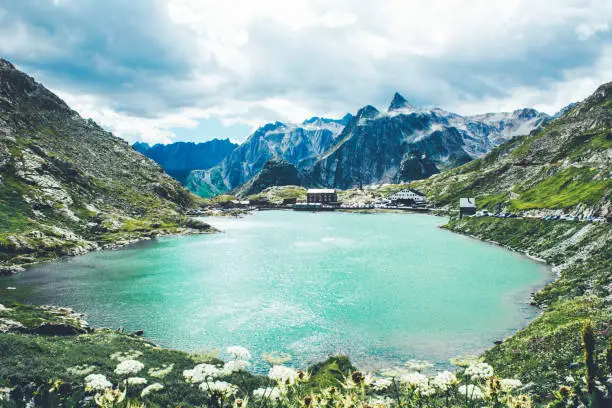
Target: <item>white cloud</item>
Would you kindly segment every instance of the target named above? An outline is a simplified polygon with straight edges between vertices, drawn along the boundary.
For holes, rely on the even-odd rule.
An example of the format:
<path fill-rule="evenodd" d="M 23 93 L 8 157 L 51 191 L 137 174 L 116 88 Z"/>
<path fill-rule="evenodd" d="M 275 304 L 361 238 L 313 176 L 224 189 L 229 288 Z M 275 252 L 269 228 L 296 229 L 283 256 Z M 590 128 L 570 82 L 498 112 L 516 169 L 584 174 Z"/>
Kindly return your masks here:
<path fill-rule="evenodd" d="M 421 105 L 437 105 L 463 114 L 531 106 L 553 112 L 570 102 L 588 95 L 612 70 L 608 46 L 612 41 L 612 3 L 608 0 L 560 0 L 552 3 L 548 0 L 388 0 L 377 2 L 357 2 L 353 0 L 145 0 L 97 2 L 93 0 L 55 2 L 46 10 L 33 0 L 24 0 L 0 7 L 0 36 L 13 40 L 0 42 L 0 53 L 39 74 L 41 80 L 63 94 L 79 110 L 125 138 L 167 142 L 175 139 L 172 128 L 194 128 L 199 118 L 218 117 L 224 124 L 245 123 L 253 127 L 272 120 L 299 121 L 311 115 L 343 115 L 369 103 L 385 108 L 395 90 Z"/>

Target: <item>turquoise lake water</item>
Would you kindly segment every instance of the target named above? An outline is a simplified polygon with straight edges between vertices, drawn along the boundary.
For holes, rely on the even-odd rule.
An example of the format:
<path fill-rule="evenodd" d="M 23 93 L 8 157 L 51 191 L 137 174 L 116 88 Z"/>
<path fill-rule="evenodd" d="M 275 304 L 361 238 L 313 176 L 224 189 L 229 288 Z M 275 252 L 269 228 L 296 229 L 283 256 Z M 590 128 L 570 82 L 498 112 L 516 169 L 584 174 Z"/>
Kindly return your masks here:
<path fill-rule="evenodd" d="M 545 266 L 501 248 L 436 228 L 446 219 L 425 215 L 387 214 L 321 213 L 274 211 L 257 213 L 241 219 L 215 218 L 207 221 L 225 232 L 213 235 L 164 238 L 119 250 L 98 252 L 35 267 L 1 281 L 3 285 L 17 287 L 11 295 L 35 303 L 68 306 L 88 314 L 89 324 L 114 328 L 123 327 L 129 331 L 143 329 L 146 336 L 160 345 L 190 351 L 241 345 L 249 348 L 255 357 L 254 370 L 263 370 L 265 366 L 259 357 L 263 352 L 280 351 L 293 355 L 292 365 L 302 366 L 339 353 L 348 355 L 359 367 L 372 369 L 401 363 L 410 358 L 424 359 L 443 365 L 452 357 L 479 352 L 524 326 L 538 313 L 527 304 L 530 293 L 550 279 L 550 270 Z"/>

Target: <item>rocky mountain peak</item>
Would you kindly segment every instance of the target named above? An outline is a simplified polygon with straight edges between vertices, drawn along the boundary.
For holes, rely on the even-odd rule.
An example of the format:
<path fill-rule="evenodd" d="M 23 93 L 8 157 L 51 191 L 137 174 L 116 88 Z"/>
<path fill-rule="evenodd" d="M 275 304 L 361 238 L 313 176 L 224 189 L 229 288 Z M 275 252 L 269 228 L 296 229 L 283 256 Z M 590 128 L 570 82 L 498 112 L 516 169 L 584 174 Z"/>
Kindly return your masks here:
<path fill-rule="evenodd" d="M 402 95 L 397 92 L 396 92 L 388 108 L 388 111 L 392 111 L 402 109 L 414 109 L 414 105 L 413 107 Z"/>
<path fill-rule="evenodd" d="M 2 58 L 0 58 L 0 70 L 14 70 L 15 68 L 13 64 L 12 64 L 8 61 Z"/>
<path fill-rule="evenodd" d="M 577 104 L 575 108 L 568 112 L 568 116 L 579 116 L 591 111 L 595 111 L 599 112 L 602 106 L 608 107 L 612 105 L 612 82 L 609 82 L 598 87 L 594 93 L 582 102 Z M 609 110 L 606 110 L 606 116 L 609 121 Z"/>
<path fill-rule="evenodd" d="M 358 111 L 356 117 L 359 118 L 365 118 L 367 119 L 372 118 L 376 116 L 380 113 L 374 106 L 370 105 L 366 105 Z"/>
<path fill-rule="evenodd" d="M 0 98 L 10 103 L 14 108 L 31 110 L 36 111 L 53 111 L 72 114 L 73 112 L 65 102 L 31 77 L 15 68 L 15 66 L 6 60 L 0 58 Z"/>

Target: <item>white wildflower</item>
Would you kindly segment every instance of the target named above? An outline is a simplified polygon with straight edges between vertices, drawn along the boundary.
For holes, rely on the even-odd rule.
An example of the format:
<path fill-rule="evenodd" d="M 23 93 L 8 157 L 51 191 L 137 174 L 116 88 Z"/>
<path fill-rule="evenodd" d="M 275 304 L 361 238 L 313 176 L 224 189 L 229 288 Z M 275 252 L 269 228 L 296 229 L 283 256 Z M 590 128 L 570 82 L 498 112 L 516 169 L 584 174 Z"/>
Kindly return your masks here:
<path fill-rule="evenodd" d="M 570 383 L 574 383 L 575 381 L 574 377 L 572 375 L 568 375 L 568 377 L 567 375 L 565 379 L 566 381 L 566 382 Z"/>
<path fill-rule="evenodd" d="M 473 399 L 484 399 L 484 394 L 482 390 L 478 387 L 476 385 L 470 384 L 468 385 L 462 385 L 458 387 L 458 389 L 459 393 L 463 395 L 467 395 L 468 398 Z"/>
<path fill-rule="evenodd" d="M 234 395 L 238 392 L 238 388 L 234 385 L 224 381 L 215 381 L 211 382 L 204 382 L 200 384 L 200 388 L 202 391 L 206 391 L 212 394 L 220 395 L 226 397 Z"/>
<path fill-rule="evenodd" d="M 383 379 L 378 379 L 372 384 L 372 388 L 376 391 L 383 391 L 390 387 L 392 384 L 392 380 L 385 378 L 381 378 Z"/>
<path fill-rule="evenodd" d="M 245 369 L 251 365 L 248 361 L 240 360 L 233 360 L 228 362 L 224 363 L 223 371 L 227 373 L 228 375 L 234 372 L 240 371 L 243 370 L 247 370 Z"/>
<path fill-rule="evenodd" d="M 112 388 L 112 384 L 104 375 L 100 374 L 90 374 L 84 379 L 85 385 L 85 391 L 102 391 L 109 388 Z"/>
<path fill-rule="evenodd" d="M 417 387 L 428 383 L 428 378 L 426 375 L 416 372 L 412 372 L 404 374 L 400 378 L 400 382 L 407 385 Z"/>
<path fill-rule="evenodd" d="M 148 371 L 149 376 L 153 377 L 154 378 L 163 378 L 167 376 L 174 368 L 174 364 L 164 364 L 160 367 L 154 368 L 150 368 Z"/>
<path fill-rule="evenodd" d="M 157 392 L 163 389 L 164 387 L 162 384 L 158 383 L 154 383 L 144 388 L 141 393 L 141 397 L 145 397 L 151 393 L 153 392 Z"/>
<path fill-rule="evenodd" d="M 293 383 L 298 374 L 297 370 L 292 368 L 280 365 L 275 365 L 269 370 L 268 377 L 280 383 Z"/>
<path fill-rule="evenodd" d="M 139 377 L 131 377 L 127 379 L 127 383 L 130 385 L 140 385 L 147 384 L 147 380 L 145 378 Z"/>
<path fill-rule="evenodd" d="M 260 388 L 253 391 L 253 397 L 258 400 L 266 399 L 269 400 L 276 401 L 274 400 L 279 400 L 282 396 L 282 395 L 281 391 L 277 388 Z"/>
<path fill-rule="evenodd" d="M 228 348 L 227 349 L 227 353 L 231 354 L 235 359 L 248 360 L 252 359 L 251 358 L 251 354 L 249 350 L 247 348 L 239 346 L 233 346 Z"/>
<path fill-rule="evenodd" d="M 116 352 L 110 355 L 110 359 L 113 360 L 119 361 L 119 362 L 127 360 L 135 360 L 143 355 L 143 353 L 137 350 L 130 349 L 129 351 L 125 352 Z"/>
<path fill-rule="evenodd" d="M 405 374 L 400 377 L 400 383 L 404 384 L 414 389 L 419 393 L 424 396 L 434 395 L 435 389 L 429 385 L 429 380 L 427 376 L 421 373 L 417 372 L 411 372 L 406 374 Z"/>
<path fill-rule="evenodd" d="M 457 382 L 456 377 L 454 373 L 447 371 L 439 372 L 431 381 L 434 386 L 442 391 L 447 391 L 453 384 Z"/>
<path fill-rule="evenodd" d="M 114 372 L 119 375 L 127 375 L 136 374 L 144 368 L 144 364 L 136 360 L 122 360 L 117 366 Z"/>
<path fill-rule="evenodd" d="M 196 383 L 205 381 L 210 378 L 215 378 L 226 374 L 215 365 L 204 363 L 196 365 L 192 370 L 183 370 L 183 375 L 188 382 Z"/>
<path fill-rule="evenodd" d="M 97 367 L 92 365 L 88 365 L 84 364 L 85 365 L 79 365 L 67 368 L 68 373 L 77 376 L 85 376 L 92 373 L 92 372 L 96 370 Z"/>
<path fill-rule="evenodd" d="M 477 363 L 466 368 L 465 373 L 468 376 L 473 380 L 486 379 L 490 378 L 494 374 L 494 370 L 489 364 L 485 363 Z"/>
<path fill-rule="evenodd" d="M 516 379 L 501 379 L 500 383 L 501 383 L 502 390 L 506 392 L 510 392 L 522 386 L 523 385 L 521 381 Z"/>

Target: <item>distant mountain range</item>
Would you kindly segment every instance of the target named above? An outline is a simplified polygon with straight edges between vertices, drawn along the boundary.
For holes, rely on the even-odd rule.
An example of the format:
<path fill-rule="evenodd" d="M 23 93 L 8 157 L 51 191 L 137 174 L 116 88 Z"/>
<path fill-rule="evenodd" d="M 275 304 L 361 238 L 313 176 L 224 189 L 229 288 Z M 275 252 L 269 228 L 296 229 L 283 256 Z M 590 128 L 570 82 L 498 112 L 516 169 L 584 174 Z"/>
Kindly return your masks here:
<path fill-rule="evenodd" d="M 203 143 L 183 142 L 178 142 L 170 144 L 158 144 L 151 146 L 148 143 L 138 142 L 132 145 L 135 150 L 154 160 L 162 166 L 166 172 L 177 180 L 184 184 L 190 172 L 197 169 L 208 169 L 218 164 L 234 150 L 238 145 L 231 142 L 227 139 L 224 140 L 214 139 Z"/>
<path fill-rule="evenodd" d="M 408 181 L 421 179 L 468 162 L 485 154 L 495 147 L 515 136 L 528 134 L 551 120 L 550 116 L 532 109 L 522 109 L 511 112 L 463 116 L 440 109 L 418 109 L 397 92 L 386 111 L 382 112 L 370 105 L 363 107 L 355 116 L 348 114 L 339 120 L 315 117 L 298 124 L 275 122 L 261 127 L 217 165 L 209 169 L 204 168 L 192 171 L 185 179 L 185 185 L 195 193 L 206 197 L 234 190 L 250 180 L 261 171 L 270 159 L 279 159 L 297 168 L 302 185 L 347 188 L 367 184 Z"/>

